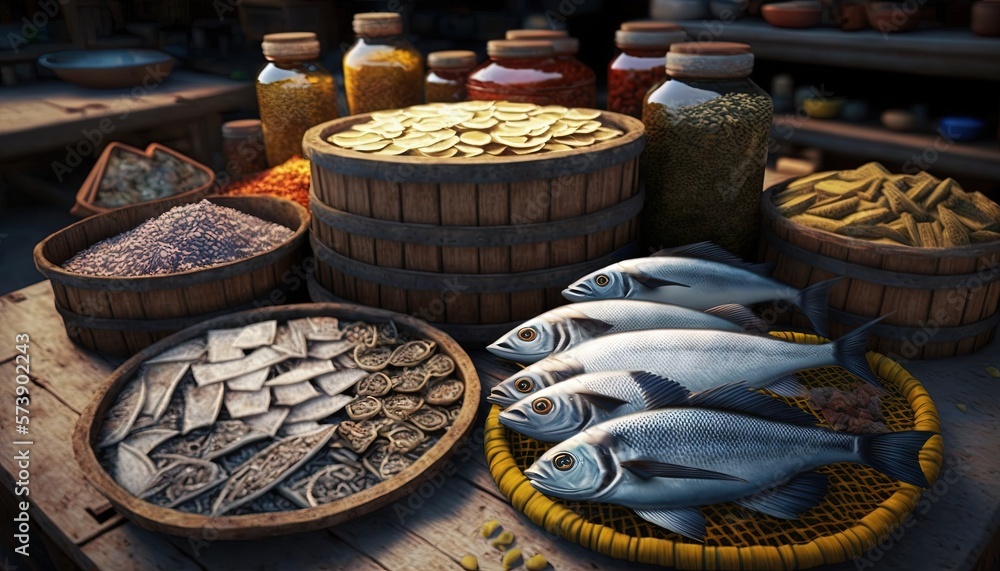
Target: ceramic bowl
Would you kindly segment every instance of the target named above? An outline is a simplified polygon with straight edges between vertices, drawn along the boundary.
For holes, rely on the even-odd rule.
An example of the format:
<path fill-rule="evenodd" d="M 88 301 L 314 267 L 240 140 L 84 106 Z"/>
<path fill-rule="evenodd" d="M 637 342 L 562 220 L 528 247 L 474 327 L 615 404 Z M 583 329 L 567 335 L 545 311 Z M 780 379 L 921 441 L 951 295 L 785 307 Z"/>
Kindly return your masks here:
<path fill-rule="evenodd" d="M 794 1 L 765 5 L 761 7 L 761 13 L 765 21 L 775 27 L 788 28 L 808 28 L 816 26 L 821 20 L 823 9 L 820 2 L 806 1 Z"/>
<path fill-rule="evenodd" d="M 881 122 L 886 128 L 894 131 L 907 132 L 916 130 L 917 124 L 917 118 L 915 114 L 908 110 L 900 109 L 889 109 L 881 113 Z"/>
<path fill-rule="evenodd" d="M 946 136 L 958 141 L 965 141 L 977 139 L 982 133 L 986 125 L 985 121 L 974 117 L 954 116 L 942 118 L 939 122 L 940 129 Z"/>
<path fill-rule="evenodd" d="M 972 5 L 971 16 L 971 30 L 977 35 L 987 37 L 1000 37 L 1000 0 L 983 0 Z"/>
<path fill-rule="evenodd" d="M 869 26 L 882 33 L 896 33 L 910 31 L 917 27 L 920 20 L 919 11 L 914 11 L 908 3 L 888 2 L 875 2 L 867 5 L 867 15 Z"/>
<path fill-rule="evenodd" d="M 74 50 L 52 53 L 41 56 L 38 61 L 42 66 L 52 70 L 61 79 L 85 87 L 101 89 L 135 87 L 151 81 L 159 83 L 173 70 L 176 61 L 169 55 L 160 51 L 141 49 L 110 49 L 108 50 Z"/>
<path fill-rule="evenodd" d="M 844 99 L 832 98 L 823 99 L 817 98 L 808 98 L 803 103 L 803 108 L 807 115 L 812 118 L 823 119 L 832 119 L 839 115 L 844 102 Z"/>

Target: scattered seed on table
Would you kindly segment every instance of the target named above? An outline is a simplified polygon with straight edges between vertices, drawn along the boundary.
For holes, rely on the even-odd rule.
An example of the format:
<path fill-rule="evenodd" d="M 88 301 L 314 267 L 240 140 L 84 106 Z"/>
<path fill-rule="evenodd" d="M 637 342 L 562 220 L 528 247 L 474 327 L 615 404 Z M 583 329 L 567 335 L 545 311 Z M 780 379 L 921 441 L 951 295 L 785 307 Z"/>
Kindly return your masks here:
<path fill-rule="evenodd" d="M 986 369 L 986 372 L 991 375 L 991 376 L 996 378 L 1000 378 L 1000 369 L 991 366 Z"/>
<path fill-rule="evenodd" d="M 498 521 L 494 519 L 495 520 L 490 520 L 484 523 L 481 529 L 481 533 L 482 537 L 487 538 L 491 536 L 501 527 Z"/>
<path fill-rule="evenodd" d="M 962 403 L 957 403 L 956 406 L 962 413 L 967 412 L 968 408 L 966 404 Z"/>
<path fill-rule="evenodd" d="M 503 531 L 495 538 L 490 542 L 493 547 L 504 549 L 513 543 L 515 538 L 513 534 L 509 531 Z"/>
<path fill-rule="evenodd" d="M 477 571 L 479 567 L 477 558 L 473 555 L 469 554 L 462 557 L 460 565 L 467 571 Z"/>
<path fill-rule="evenodd" d="M 503 566 L 504 571 L 509 571 L 517 566 L 522 557 L 522 552 L 520 548 L 514 548 L 507 551 L 502 558 L 501 562 Z"/>
<path fill-rule="evenodd" d="M 525 563 L 525 567 L 527 571 L 542 571 L 548 564 L 548 562 L 544 556 L 539 553 L 534 555 L 528 559 Z"/>

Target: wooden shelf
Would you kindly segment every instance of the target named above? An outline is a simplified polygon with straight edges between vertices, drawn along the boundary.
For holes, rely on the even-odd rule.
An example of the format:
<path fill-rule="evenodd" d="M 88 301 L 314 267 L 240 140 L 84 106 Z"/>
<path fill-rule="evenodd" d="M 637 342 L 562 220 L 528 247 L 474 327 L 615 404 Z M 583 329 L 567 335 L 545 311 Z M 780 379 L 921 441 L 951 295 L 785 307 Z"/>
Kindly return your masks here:
<path fill-rule="evenodd" d="M 774 118 L 772 135 L 777 142 L 818 148 L 847 155 L 863 157 L 868 160 L 878 160 L 905 163 L 912 162 L 918 169 L 977 178 L 1000 181 L 1000 147 L 995 140 L 976 143 L 949 142 L 941 135 L 902 133 L 893 132 L 881 127 L 849 123 L 840 121 L 803 118 L 790 115 L 779 115 Z M 936 158 L 929 166 L 921 161 Z M 927 148 L 936 152 L 927 151 L 928 157 L 921 158 Z"/>
<path fill-rule="evenodd" d="M 846 32 L 833 28 L 791 29 L 773 27 L 762 20 L 747 19 L 726 23 L 719 21 L 684 21 L 679 23 L 695 41 L 733 41 L 751 44 L 756 57 L 761 59 L 887 71 L 907 74 L 993 80 L 1000 80 L 1000 38 L 986 38 L 976 36 L 966 29 L 920 29 L 905 33 L 885 35 L 874 29 Z"/>

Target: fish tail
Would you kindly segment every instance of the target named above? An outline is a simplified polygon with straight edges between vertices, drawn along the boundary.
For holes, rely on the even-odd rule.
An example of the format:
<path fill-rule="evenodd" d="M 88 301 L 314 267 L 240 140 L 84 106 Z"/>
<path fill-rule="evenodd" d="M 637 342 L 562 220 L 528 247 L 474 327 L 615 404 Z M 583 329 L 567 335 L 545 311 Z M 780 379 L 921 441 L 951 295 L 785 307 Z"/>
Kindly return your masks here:
<path fill-rule="evenodd" d="M 843 279 L 838 277 L 811 285 L 800 291 L 796 304 L 807 317 L 817 332 L 824 337 L 829 337 L 828 308 L 830 291 Z"/>
<path fill-rule="evenodd" d="M 936 433 L 928 431 L 907 431 L 882 434 L 860 435 L 858 446 L 861 462 L 895 479 L 924 488 L 929 488 L 930 484 L 920 465 L 919 454 L 924 444 Z"/>
<path fill-rule="evenodd" d="M 835 362 L 856 376 L 876 387 L 881 387 L 868 362 L 866 354 L 866 348 L 869 329 L 887 316 L 881 316 L 861 326 L 833 342 Z"/>

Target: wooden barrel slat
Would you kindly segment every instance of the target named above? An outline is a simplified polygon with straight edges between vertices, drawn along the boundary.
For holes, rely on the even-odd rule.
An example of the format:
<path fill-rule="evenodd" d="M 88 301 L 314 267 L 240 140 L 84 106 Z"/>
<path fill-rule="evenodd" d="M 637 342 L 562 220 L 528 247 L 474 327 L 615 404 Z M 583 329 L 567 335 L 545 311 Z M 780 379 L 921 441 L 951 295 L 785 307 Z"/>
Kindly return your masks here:
<path fill-rule="evenodd" d="M 510 224 L 509 211 L 509 185 L 505 183 L 479 184 L 479 224 L 484 226 L 495 225 L 506 225 Z M 510 293 L 489 293 L 480 295 L 480 317 L 482 322 L 487 323 L 508 322 L 512 320 L 510 312 Z M 510 247 L 487 247 L 479 250 L 480 273 L 506 273 L 510 271 Z"/>
<path fill-rule="evenodd" d="M 471 183 L 443 183 L 439 186 L 441 215 L 441 224 L 445 226 L 459 226 L 472 227 L 478 224 L 477 202 L 478 194 L 476 185 Z M 479 300 L 473 296 L 466 295 L 456 292 L 447 292 L 445 297 L 447 320 L 452 323 L 475 324 L 479 322 Z M 477 247 L 442 247 L 442 271 L 446 273 L 480 273 Z"/>
<path fill-rule="evenodd" d="M 371 216 L 376 219 L 397 222 L 401 222 L 401 201 L 398 183 L 382 180 L 371 179 L 369 183 L 369 190 L 371 209 Z M 375 238 L 375 259 L 380 266 L 400 268 L 404 267 L 403 247 L 398 241 L 390 240 L 384 240 Z M 406 298 L 405 291 L 397 287 L 386 285 L 379 285 L 379 301 L 381 307 L 394 311 L 406 311 Z"/>
<path fill-rule="evenodd" d="M 510 187 L 510 214 L 512 226 L 544 223 L 550 220 L 551 190 L 549 180 L 529 181 Z M 551 267 L 549 242 L 526 243 L 511 246 L 511 272 L 515 273 Z M 544 289 L 533 291 L 512 293 L 511 300 L 511 320 L 524 320 L 544 312 L 546 305 Z"/>
<path fill-rule="evenodd" d="M 580 174 L 556 179 L 552 184 L 552 198 L 550 208 L 550 218 L 555 221 L 576 218 L 586 214 L 586 205 L 575 189 L 585 188 L 586 175 Z M 553 266 L 559 266 L 582 262 L 586 259 L 586 236 L 575 237 L 552 241 L 551 245 L 552 259 Z M 547 294 L 547 302 L 550 307 L 559 304 L 562 300 L 560 292 L 550 290 Z"/>
<path fill-rule="evenodd" d="M 839 275 L 845 278 L 830 294 L 832 337 L 839 337 L 871 318 L 891 314 L 873 329 L 869 341 L 869 349 L 903 358 L 938 358 L 969 354 L 984 347 L 995 333 L 1000 317 L 997 306 L 1000 301 L 1000 244 L 979 244 L 954 248 L 921 249 L 879 244 L 829 233 L 796 224 L 781 216 L 771 201 L 771 197 L 786 186 L 782 184 L 767 190 L 762 201 L 763 220 L 761 250 L 763 259 L 777 262 L 774 277 L 798 288 Z M 798 315 L 795 324 L 805 324 Z"/>

